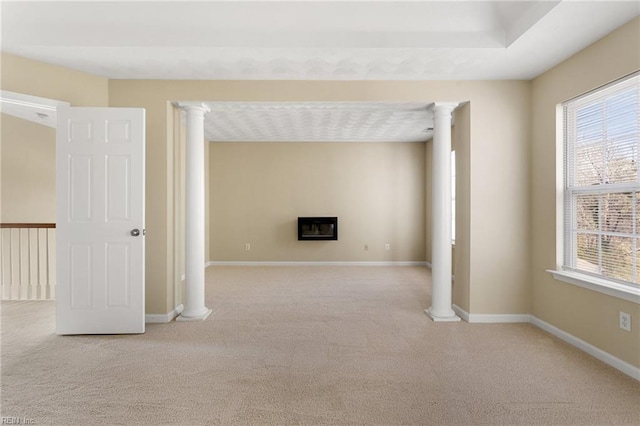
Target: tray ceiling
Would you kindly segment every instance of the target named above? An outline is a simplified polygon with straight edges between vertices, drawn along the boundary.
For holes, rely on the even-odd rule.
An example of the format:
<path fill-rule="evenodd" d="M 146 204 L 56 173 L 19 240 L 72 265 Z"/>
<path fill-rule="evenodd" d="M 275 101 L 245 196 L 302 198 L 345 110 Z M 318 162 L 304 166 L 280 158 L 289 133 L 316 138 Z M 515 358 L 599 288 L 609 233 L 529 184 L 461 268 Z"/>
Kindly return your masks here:
<path fill-rule="evenodd" d="M 299 1 L 166 1 L 2 2 L 2 51 L 60 65 L 115 79 L 251 79 L 346 80 L 531 79 L 640 14 L 640 1 L 428 1 Z"/>

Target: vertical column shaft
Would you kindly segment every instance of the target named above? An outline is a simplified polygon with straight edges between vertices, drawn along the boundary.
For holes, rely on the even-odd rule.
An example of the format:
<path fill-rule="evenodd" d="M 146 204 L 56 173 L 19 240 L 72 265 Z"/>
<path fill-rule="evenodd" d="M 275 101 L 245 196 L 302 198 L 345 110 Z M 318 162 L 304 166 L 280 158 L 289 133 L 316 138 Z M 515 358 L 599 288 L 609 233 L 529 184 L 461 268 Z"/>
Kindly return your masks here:
<path fill-rule="evenodd" d="M 452 287 L 451 208 L 451 135 L 452 113 L 457 104 L 451 103 L 436 103 L 433 109 L 434 115 L 434 133 L 433 140 L 432 193 L 432 305 L 425 313 L 435 321 L 459 321 L 452 308 Z"/>
<path fill-rule="evenodd" d="M 186 288 L 184 304 L 184 308 L 179 320 L 203 320 L 211 314 L 211 310 L 205 306 L 205 183 L 204 132 L 204 113 L 209 110 L 202 104 L 182 104 L 180 105 L 186 112 L 186 178 L 185 209 L 185 270 Z"/>

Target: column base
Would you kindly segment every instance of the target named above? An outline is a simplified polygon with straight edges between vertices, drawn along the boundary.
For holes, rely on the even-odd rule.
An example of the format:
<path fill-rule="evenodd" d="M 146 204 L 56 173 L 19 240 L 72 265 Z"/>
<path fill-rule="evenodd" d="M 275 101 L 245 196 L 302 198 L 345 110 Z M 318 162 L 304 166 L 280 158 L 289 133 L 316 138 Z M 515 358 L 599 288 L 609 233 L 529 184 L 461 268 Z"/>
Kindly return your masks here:
<path fill-rule="evenodd" d="M 430 312 L 430 309 L 425 309 L 425 314 L 435 322 L 457 322 L 461 321 L 461 318 L 456 315 L 453 311 L 451 311 L 451 315 L 447 316 L 437 316 Z"/>
<path fill-rule="evenodd" d="M 175 319 L 178 322 L 185 322 L 202 321 L 206 320 L 212 313 L 212 309 L 207 309 L 207 310 L 204 314 L 194 317 L 186 317 L 181 314 Z"/>

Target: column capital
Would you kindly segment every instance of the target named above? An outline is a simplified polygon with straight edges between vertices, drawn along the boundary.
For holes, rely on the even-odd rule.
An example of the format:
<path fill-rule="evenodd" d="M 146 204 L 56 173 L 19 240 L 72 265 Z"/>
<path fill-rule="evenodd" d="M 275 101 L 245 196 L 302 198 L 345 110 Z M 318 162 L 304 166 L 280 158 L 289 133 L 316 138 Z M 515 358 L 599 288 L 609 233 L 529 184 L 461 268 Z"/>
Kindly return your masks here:
<path fill-rule="evenodd" d="M 186 111 L 191 110 L 200 110 L 204 113 L 207 113 L 211 111 L 210 109 L 205 103 L 197 101 L 179 101 L 181 102 L 176 102 L 175 105 L 179 108 Z"/>
<path fill-rule="evenodd" d="M 447 112 L 451 113 L 454 109 L 458 107 L 460 103 L 458 102 L 434 102 L 427 107 L 428 110 L 434 112 L 434 113 L 439 112 Z"/>

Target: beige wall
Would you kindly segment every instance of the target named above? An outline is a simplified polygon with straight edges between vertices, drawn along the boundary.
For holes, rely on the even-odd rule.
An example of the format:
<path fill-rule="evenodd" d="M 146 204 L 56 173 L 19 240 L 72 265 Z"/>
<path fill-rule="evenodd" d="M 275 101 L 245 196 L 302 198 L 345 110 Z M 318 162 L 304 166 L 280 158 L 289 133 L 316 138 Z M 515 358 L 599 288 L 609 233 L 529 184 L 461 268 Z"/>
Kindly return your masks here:
<path fill-rule="evenodd" d="M 457 245 L 470 244 L 462 253 L 469 253 L 466 267 L 468 280 L 456 278 L 456 287 L 462 287 L 461 292 L 470 294 L 469 310 L 474 313 L 527 313 L 529 309 L 529 176 L 528 165 L 530 117 L 530 83 L 525 81 L 433 81 L 429 82 L 319 81 L 174 81 L 112 80 L 109 85 L 109 101 L 112 106 L 144 107 L 147 111 L 147 301 L 148 313 L 166 313 L 174 308 L 174 274 L 166 265 L 173 264 L 174 250 L 167 241 L 172 241 L 174 198 L 168 187 L 173 185 L 174 171 L 168 164 L 174 164 L 173 136 L 168 135 L 168 102 L 177 100 L 248 101 L 468 101 L 473 113 L 467 115 L 470 140 L 463 141 L 469 154 L 469 174 L 467 192 L 457 194 L 458 199 L 465 199 L 471 210 L 468 225 L 459 227 L 469 231 L 468 239 L 462 238 Z M 500 225 L 506 246 L 496 245 L 496 224 Z"/>
<path fill-rule="evenodd" d="M 432 197 L 433 191 L 432 180 L 433 158 L 433 139 L 427 141 L 425 145 L 425 183 L 424 187 L 425 199 L 425 259 L 430 265 L 432 261 Z"/>
<path fill-rule="evenodd" d="M 555 112 L 556 104 L 640 68 L 639 19 L 631 22 L 533 81 L 409 81 L 405 82 L 236 81 L 174 81 L 108 80 L 51 65 L 3 54 L 1 87 L 6 90 L 63 100 L 75 105 L 101 105 L 144 107 L 147 111 L 147 313 L 165 313 L 173 309 L 178 299 L 175 295 L 174 248 L 176 203 L 180 200 L 173 191 L 176 178 L 173 119 L 171 100 L 268 101 L 468 101 L 456 112 L 458 175 L 458 207 L 454 302 L 471 313 L 532 313 L 538 317 L 636 366 L 640 366 L 640 313 L 637 305 L 553 280 L 545 270 L 555 267 Z M 616 327 L 620 309 L 633 314 L 633 333 L 624 333 Z M 211 151 L 212 171 L 215 153 Z"/>
<path fill-rule="evenodd" d="M 470 104 L 466 104 L 456 109 L 453 144 L 455 145 L 456 155 L 456 239 L 453 260 L 453 272 L 455 279 L 453 286 L 453 303 L 468 312 L 472 312 L 470 305 L 470 264 L 471 208 L 470 202 L 471 184 L 471 146 L 467 141 L 471 141 L 470 130 Z M 523 291 L 527 291 L 528 283 L 526 279 L 518 286 Z"/>
<path fill-rule="evenodd" d="M 209 260 L 212 259 L 211 252 L 211 235 L 213 227 L 211 219 L 211 181 L 210 177 L 211 173 L 210 158 L 210 148 L 211 144 L 207 141 L 204 141 L 205 175 L 205 259 Z"/>
<path fill-rule="evenodd" d="M 555 280 L 546 270 L 556 268 L 556 220 L 554 207 L 556 200 L 556 130 L 555 113 L 557 104 L 640 69 L 640 19 L 636 19 L 537 78 L 533 82 L 533 120 L 531 153 L 532 173 L 531 183 L 532 203 L 531 239 L 532 243 L 532 313 L 537 317 L 635 366 L 640 366 L 640 306 L 635 304 Z M 619 310 L 632 314 L 632 333 L 620 330 L 618 326 Z"/>
<path fill-rule="evenodd" d="M 1 159 L 2 163 L 0 179 L 2 199 L 0 215 L 1 221 L 7 223 L 56 223 L 55 168 L 55 129 L 33 122 L 2 114 L 1 119 L 0 149 L 2 153 Z"/>
<path fill-rule="evenodd" d="M 298 81 L 172 81 L 107 80 L 10 55 L 3 55 L 2 85 L 4 89 L 68 101 L 73 105 L 105 105 L 143 107 L 147 110 L 147 184 L 146 198 L 147 220 L 147 313 L 165 313 L 174 308 L 177 299 L 175 295 L 174 232 L 175 223 L 174 162 L 173 131 L 168 123 L 173 115 L 170 100 L 281 101 L 469 101 L 475 112 L 468 117 L 471 141 L 466 141 L 471 165 L 481 163 L 486 156 L 492 172 L 485 176 L 483 168 L 470 168 L 467 192 L 458 193 L 458 199 L 467 197 L 474 213 L 469 216 L 467 245 L 469 273 L 455 275 L 473 277 L 473 281 L 457 278 L 456 286 L 466 292 L 477 291 L 477 304 L 472 296 L 468 309 L 475 313 L 527 312 L 528 277 L 525 272 L 528 267 L 528 216 L 518 214 L 527 208 L 528 199 L 522 200 L 528 181 L 526 157 L 529 125 L 529 83 L 516 81 L 466 82 L 320 82 Z M 503 231 L 512 237 L 513 243 L 508 249 L 495 248 L 496 256 L 486 249 L 486 241 L 493 241 L 496 237 L 486 229 L 495 216 L 494 211 L 499 204 Z M 506 167 L 494 167 L 493 151 L 502 153 L 497 163 L 507 160 L 510 165 Z M 490 185 L 497 179 L 508 184 L 494 188 Z M 503 121 L 508 124 L 496 133 Z M 480 246 L 476 250 L 471 246 L 472 242 Z M 108 95 L 103 91 L 108 86 Z"/>
<path fill-rule="evenodd" d="M 469 231 L 466 239 L 458 232 L 456 268 L 464 267 L 465 273 L 457 273 L 456 288 L 469 296 L 468 310 L 473 313 L 525 313 L 529 310 L 528 241 L 529 232 L 528 203 L 528 160 L 530 101 L 530 83 L 521 81 L 480 81 L 386 82 L 360 81 L 347 82 L 293 81 L 175 81 L 107 80 L 86 74 L 9 55 L 3 55 L 2 88 L 9 90 L 67 101 L 74 105 L 100 105 L 144 107 L 147 114 L 147 184 L 146 199 L 147 255 L 146 259 L 147 281 L 147 313 L 167 313 L 177 304 L 175 250 L 176 202 L 174 156 L 173 111 L 170 100 L 266 101 L 467 101 L 474 114 L 466 114 L 469 140 L 463 142 L 468 153 L 468 185 L 459 189 L 457 197 L 470 206 L 469 222 L 458 227 Z M 495 223 L 499 223 L 508 245 L 496 245 Z M 465 264 L 459 262 L 458 250 L 468 254 Z"/>
<path fill-rule="evenodd" d="M 173 154 L 168 156 L 174 160 L 167 164 L 169 174 L 175 176 L 173 184 L 167 184 L 168 197 L 175 200 L 173 208 L 168 211 L 167 249 L 172 250 L 174 254 L 170 258 L 173 263 L 167 263 L 167 275 L 170 283 L 182 283 L 185 272 L 185 163 L 186 137 L 186 127 L 183 122 L 180 109 L 168 103 L 167 108 L 168 117 L 167 121 L 168 127 L 167 135 L 169 141 L 168 148 L 173 147 Z M 175 285 L 174 289 L 168 288 L 168 299 L 173 298 L 172 305 L 177 306 L 182 303 L 184 288 L 180 285 Z M 146 226 L 149 226 L 147 221 Z"/>
<path fill-rule="evenodd" d="M 55 130 L 38 124 L 3 114 L 0 147 L 1 169 L 1 222 L 55 222 Z M 0 58 L 0 64 L 2 71 L 0 78 L 0 89 L 15 92 L 69 102 L 72 106 L 108 106 L 108 79 L 3 53 Z"/>
<path fill-rule="evenodd" d="M 425 167 L 424 143 L 286 143 L 210 143 L 210 160 L 211 260 L 220 261 L 425 261 L 424 185 Z M 297 241 L 297 216 L 338 216 L 339 241 Z M 245 251 L 245 243 L 251 244 L 251 251 Z M 384 251 L 385 244 L 390 244 L 391 251 Z"/>

